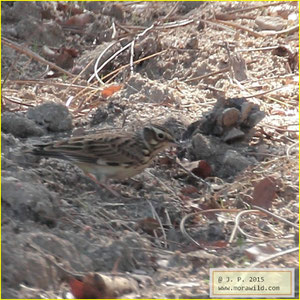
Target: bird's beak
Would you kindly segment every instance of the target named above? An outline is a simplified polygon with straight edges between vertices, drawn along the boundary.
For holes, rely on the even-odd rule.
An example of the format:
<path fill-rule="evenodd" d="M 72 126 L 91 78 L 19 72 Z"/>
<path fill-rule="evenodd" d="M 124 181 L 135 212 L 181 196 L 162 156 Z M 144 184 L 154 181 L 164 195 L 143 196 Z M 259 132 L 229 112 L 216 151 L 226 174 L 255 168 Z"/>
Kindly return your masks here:
<path fill-rule="evenodd" d="M 176 147 L 180 146 L 180 141 L 178 141 L 174 139 L 170 142 L 170 145 Z"/>

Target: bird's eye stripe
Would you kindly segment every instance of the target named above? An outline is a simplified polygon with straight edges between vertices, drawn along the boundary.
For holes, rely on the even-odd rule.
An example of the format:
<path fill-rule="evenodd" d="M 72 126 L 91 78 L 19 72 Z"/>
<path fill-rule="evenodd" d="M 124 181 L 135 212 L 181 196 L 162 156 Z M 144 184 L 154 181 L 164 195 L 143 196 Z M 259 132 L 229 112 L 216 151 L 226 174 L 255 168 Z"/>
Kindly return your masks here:
<path fill-rule="evenodd" d="M 106 165 L 111 166 L 118 166 L 121 164 L 117 162 L 106 162 Z"/>

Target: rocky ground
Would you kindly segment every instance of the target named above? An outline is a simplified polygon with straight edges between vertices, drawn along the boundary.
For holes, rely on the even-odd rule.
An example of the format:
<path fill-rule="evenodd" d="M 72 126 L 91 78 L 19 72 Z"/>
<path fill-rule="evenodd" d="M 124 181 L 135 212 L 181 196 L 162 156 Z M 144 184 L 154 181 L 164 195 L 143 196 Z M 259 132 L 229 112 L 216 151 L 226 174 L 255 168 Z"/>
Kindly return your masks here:
<path fill-rule="evenodd" d="M 2 269 L 2 298 L 98 298 L 106 296 L 124 298 L 209 298 L 209 269 L 219 267 L 286 267 L 298 269 L 298 90 L 298 2 L 248 2 L 53 2 L 2 2 Z M 181 141 L 180 146 L 159 155 L 151 167 L 131 180 L 111 182 L 122 198 L 115 197 L 85 176 L 81 170 L 66 161 L 35 157 L 25 152 L 33 144 L 104 130 L 136 130 L 149 122 L 163 124 Z M 123 288 L 118 285 L 113 287 L 113 294 L 105 294 L 99 286 L 97 274 L 130 277 L 138 284 Z M 100 67 L 97 80 L 93 70 Z"/>

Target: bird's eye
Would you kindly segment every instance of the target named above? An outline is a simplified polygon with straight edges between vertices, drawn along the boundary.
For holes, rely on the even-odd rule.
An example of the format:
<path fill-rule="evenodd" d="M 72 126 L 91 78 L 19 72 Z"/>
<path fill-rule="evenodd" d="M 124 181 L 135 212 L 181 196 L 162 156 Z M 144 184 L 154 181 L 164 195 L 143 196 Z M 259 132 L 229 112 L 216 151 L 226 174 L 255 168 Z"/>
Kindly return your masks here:
<path fill-rule="evenodd" d="M 158 133 L 157 136 L 160 140 L 164 139 L 164 134 L 162 133 Z"/>

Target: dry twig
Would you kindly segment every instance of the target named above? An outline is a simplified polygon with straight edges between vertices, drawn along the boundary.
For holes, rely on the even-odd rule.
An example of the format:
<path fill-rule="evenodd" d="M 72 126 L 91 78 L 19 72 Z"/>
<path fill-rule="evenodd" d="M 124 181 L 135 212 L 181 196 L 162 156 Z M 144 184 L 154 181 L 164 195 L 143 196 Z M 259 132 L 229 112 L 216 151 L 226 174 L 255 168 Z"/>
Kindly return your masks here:
<path fill-rule="evenodd" d="M 229 11 L 225 14 L 229 14 L 229 15 L 238 13 L 251 11 L 256 9 L 265 8 L 267 7 L 280 5 L 286 3 L 283 1 L 278 2 L 280 1 L 276 2 L 275 2 L 259 5 L 253 6 L 240 9 L 232 10 L 233 11 Z"/>
<path fill-rule="evenodd" d="M 4 37 L 2 37 L 1 40 L 3 44 L 21 53 L 22 53 L 35 60 L 38 61 L 43 64 L 48 65 L 52 68 L 55 69 L 64 74 L 71 77 L 73 77 L 75 76 L 71 73 L 65 70 L 53 63 L 43 58 L 39 55 L 35 53 L 29 49 L 14 42 Z"/>
<path fill-rule="evenodd" d="M 168 246 L 166 234 L 162 223 L 160 218 L 152 204 L 150 200 L 149 202 L 148 198 L 147 201 L 151 208 L 153 215 L 158 222 L 160 226 L 163 236 L 165 248 L 168 248 Z"/>
<path fill-rule="evenodd" d="M 252 30 L 247 27 L 231 22 L 227 21 L 215 20 L 216 21 L 211 21 L 214 22 L 225 25 L 233 27 L 247 32 L 251 35 L 258 38 L 266 36 L 263 34 L 259 33 Z"/>
<path fill-rule="evenodd" d="M 200 244 L 191 237 L 187 232 L 185 228 L 185 222 L 190 218 L 196 216 L 200 214 L 214 212 L 214 213 L 218 212 L 235 213 L 239 212 L 241 210 L 237 209 L 210 209 L 206 210 L 203 210 L 199 211 L 196 213 L 191 213 L 187 215 L 181 220 L 180 225 L 180 230 L 183 235 L 184 236 L 189 240 L 196 245 L 201 248 L 203 248 Z"/>
<path fill-rule="evenodd" d="M 298 230 L 299 230 L 299 226 L 298 225 L 291 222 L 277 215 L 276 215 L 273 213 L 259 206 L 253 205 L 252 207 L 264 213 L 269 216 L 270 216 L 275 219 L 288 225 L 293 227 Z"/>
<path fill-rule="evenodd" d="M 249 268 L 255 268 L 262 264 L 266 262 L 274 259 L 281 256 L 295 252 L 297 252 L 299 251 L 299 247 L 295 247 L 295 248 L 288 249 L 284 251 L 271 255 L 264 259 L 258 262 L 253 263 Z"/>

